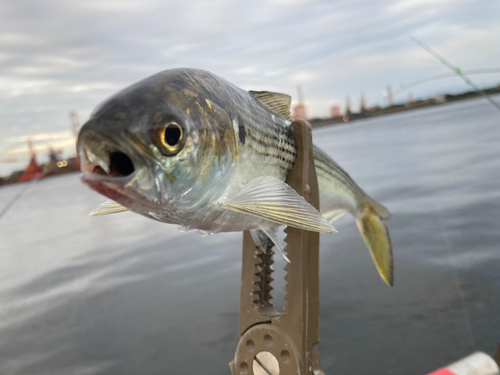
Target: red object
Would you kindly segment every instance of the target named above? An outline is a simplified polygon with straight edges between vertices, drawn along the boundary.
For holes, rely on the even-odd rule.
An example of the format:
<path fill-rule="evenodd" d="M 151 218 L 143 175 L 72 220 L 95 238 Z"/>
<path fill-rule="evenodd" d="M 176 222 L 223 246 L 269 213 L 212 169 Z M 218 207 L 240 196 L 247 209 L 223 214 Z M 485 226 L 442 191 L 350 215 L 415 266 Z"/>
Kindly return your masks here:
<path fill-rule="evenodd" d="M 33 155 L 29 164 L 24 171 L 24 173 L 19 177 L 18 182 L 20 182 L 29 181 L 34 179 L 39 178 L 42 176 L 42 168 L 41 166 L 37 164 L 35 155 L 34 157 Z"/>
<path fill-rule="evenodd" d="M 438 370 L 427 375 L 457 375 L 446 368 L 442 368 Z"/>
<path fill-rule="evenodd" d="M 305 106 L 301 103 L 296 105 L 295 105 L 293 109 L 293 117 L 297 119 L 301 119 L 306 120 L 306 115 Z"/>
<path fill-rule="evenodd" d="M 42 166 L 38 165 L 36 159 L 36 152 L 31 139 L 28 139 L 28 146 L 31 157 L 30 162 L 24 171 L 24 173 L 18 178 L 17 182 L 21 182 L 28 181 L 42 177 Z"/>
<path fill-rule="evenodd" d="M 335 105 L 331 107 L 331 117 L 339 117 L 341 116 L 340 107 L 337 105 Z"/>

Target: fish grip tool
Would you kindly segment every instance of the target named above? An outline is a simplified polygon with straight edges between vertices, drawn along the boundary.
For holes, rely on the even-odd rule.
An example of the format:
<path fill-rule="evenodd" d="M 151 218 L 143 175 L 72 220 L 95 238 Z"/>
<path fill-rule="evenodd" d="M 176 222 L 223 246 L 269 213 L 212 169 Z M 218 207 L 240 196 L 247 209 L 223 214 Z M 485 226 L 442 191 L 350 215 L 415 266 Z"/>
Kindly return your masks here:
<path fill-rule="evenodd" d="M 289 227 L 285 230 L 287 255 L 291 262 L 285 266 L 286 274 L 286 304 L 281 314 L 274 307 L 271 300 L 272 281 L 273 245 L 270 240 L 265 252 L 256 246 L 248 230 L 243 233 L 242 275 L 241 282 L 239 326 L 240 340 L 237 347 L 234 359 L 229 365 L 233 375 L 324 375 L 316 346 L 319 342 L 319 233 Z M 311 125 L 304 120 L 296 120 L 291 124 L 298 151 L 294 166 L 288 175 L 286 182 L 312 205 L 319 210 L 319 192 L 316 171 L 314 165 Z"/>

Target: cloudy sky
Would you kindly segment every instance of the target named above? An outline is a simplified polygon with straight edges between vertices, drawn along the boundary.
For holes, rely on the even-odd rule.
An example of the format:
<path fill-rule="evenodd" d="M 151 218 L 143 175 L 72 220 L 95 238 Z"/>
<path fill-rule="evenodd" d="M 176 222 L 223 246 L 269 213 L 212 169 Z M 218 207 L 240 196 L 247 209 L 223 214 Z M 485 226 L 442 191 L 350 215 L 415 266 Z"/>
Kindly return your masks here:
<path fill-rule="evenodd" d="M 448 72 L 438 61 L 409 39 L 408 35 L 415 35 L 464 70 L 500 67 L 500 2 L 496 0 L 389 0 L 309 1 L 305 0 L 253 1 L 88 0 L 80 1 L 46 0 L 0 0 L 0 157 L 7 155 L 26 159 L 25 138 L 31 137 L 39 151 L 45 155 L 48 145 L 65 148 L 65 155 L 71 155 L 75 149 L 67 113 L 75 109 L 83 123 L 96 105 L 121 88 L 161 70 L 176 67 L 193 67 L 209 70 L 245 89 L 269 90 L 287 93 L 296 99 L 297 85 L 302 85 L 309 116 L 327 116 L 333 103 L 344 107 L 347 94 L 355 110 L 361 93 L 365 93 L 368 105 L 383 104 L 382 93 L 389 83 L 395 89 L 416 79 Z M 459 78 L 450 78 L 414 87 L 411 91 L 415 97 L 424 97 L 447 91 L 459 91 L 468 89 Z M 500 83 L 500 74 L 471 76 L 481 87 Z M 25 163 L 0 165 L 0 175 L 7 174 Z M 395 98 L 401 101 L 407 100 L 408 91 Z"/>

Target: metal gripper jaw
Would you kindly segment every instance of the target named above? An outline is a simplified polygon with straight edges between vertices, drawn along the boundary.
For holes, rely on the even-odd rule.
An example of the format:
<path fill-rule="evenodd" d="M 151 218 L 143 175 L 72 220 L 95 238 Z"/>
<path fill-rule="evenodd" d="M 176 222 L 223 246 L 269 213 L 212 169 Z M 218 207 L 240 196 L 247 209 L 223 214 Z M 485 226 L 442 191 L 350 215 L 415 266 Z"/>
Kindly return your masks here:
<path fill-rule="evenodd" d="M 257 248 L 248 230 L 243 235 L 242 280 L 241 285 L 239 331 L 241 336 L 234 359 L 230 364 L 232 375 L 323 375 L 316 346 L 319 342 L 319 234 L 292 228 L 286 228 L 287 253 L 290 263 L 286 265 L 286 306 L 281 314 L 272 305 L 272 269 L 273 259 L 272 242 Z M 295 164 L 285 181 L 315 207 L 319 209 L 319 196 L 317 179 L 314 165 L 311 126 L 305 121 L 297 120 L 292 123 L 294 137 L 297 144 L 298 154 Z"/>
<path fill-rule="evenodd" d="M 254 268 L 254 275 L 252 295 L 254 304 L 254 306 L 258 311 L 267 316 L 276 315 L 276 312 L 271 301 L 272 297 L 271 291 L 273 290 L 272 283 L 274 280 L 272 276 L 273 270 L 272 266 L 274 262 L 273 258 L 274 254 L 272 241 L 267 238 L 262 247 L 255 246 L 254 257 L 255 261 Z"/>

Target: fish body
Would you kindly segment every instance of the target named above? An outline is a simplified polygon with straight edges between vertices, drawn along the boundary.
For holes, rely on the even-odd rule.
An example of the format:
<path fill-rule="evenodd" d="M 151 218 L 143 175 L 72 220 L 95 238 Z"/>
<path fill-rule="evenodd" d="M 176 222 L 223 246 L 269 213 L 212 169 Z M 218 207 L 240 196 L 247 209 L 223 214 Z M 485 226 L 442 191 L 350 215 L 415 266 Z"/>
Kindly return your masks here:
<path fill-rule="evenodd" d="M 392 261 L 390 239 L 386 228 L 380 220 L 388 218 L 388 211 L 365 194 L 342 168 L 318 148 L 314 146 L 314 157 L 320 193 L 320 214 L 284 183 L 298 156 L 289 114 L 290 96 L 276 93 L 245 91 L 209 72 L 193 69 L 172 69 L 158 73 L 116 94 L 99 107 L 79 133 L 78 148 L 85 184 L 129 210 L 159 221 L 178 225 L 187 230 L 196 229 L 209 233 L 250 230 L 273 230 L 283 224 L 323 232 L 334 232 L 330 223 L 347 211 L 357 219 L 359 228 L 382 276 L 387 283 L 392 284 Z"/>

